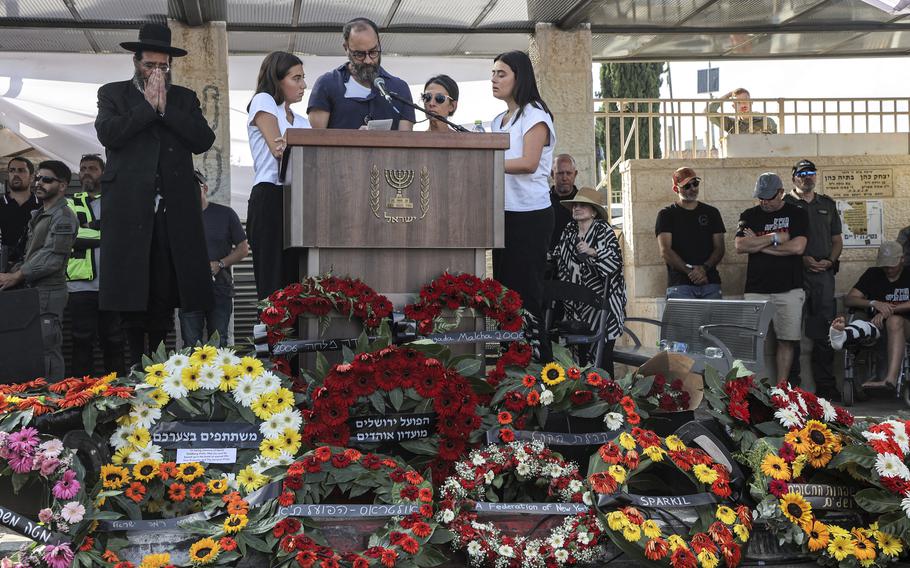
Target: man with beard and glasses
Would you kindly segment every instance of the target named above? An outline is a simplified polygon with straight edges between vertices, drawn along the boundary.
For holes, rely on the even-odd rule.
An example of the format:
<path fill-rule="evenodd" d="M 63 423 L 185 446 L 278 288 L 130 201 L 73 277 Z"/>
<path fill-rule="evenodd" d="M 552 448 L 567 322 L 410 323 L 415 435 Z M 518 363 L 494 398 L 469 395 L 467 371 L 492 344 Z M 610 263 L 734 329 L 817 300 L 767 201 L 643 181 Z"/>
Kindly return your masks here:
<path fill-rule="evenodd" d="M 44 351 L 45 377 L 51 381 L 64 379 L 64 362 L 62 354 L 62 337 L 61 320 L 67 301 L 67 291 L 65 279 L 66 264 L 71 252 L 78 225 L 76 216 L 66 204 L 65 191 L 71 179 L 71 171 L 63 162 L 52 160 L 39 163 L 34 192 L 42 202 L 42 207 L 34 211 L 29 219 L 25 252 L 22 261 L 14 265 L 8 273 L 0 272 L 0 291 L 23 285 L 37 289 L 39 298 L 39 314 Z"/>
<path fill-rule="evenodd" d="M 683 167 L 676 170 L 673 175 L 673 190 L 677 196 L 677 201 L 658 212 L 655 230 L 661 255 L 667 264 L 668 282 L 666 298 L 703 299 L 721 299 L 721 280 L 717 268 L 725 253 L 724 235 L 725 228 L 721 215 L 716 208 L 698 201 L 700 179 L 692 168 Z"/>
<path fill-rule="evenodd" d="M 144 24 L 140 30 L 138 42 L 123 42 L 120 47 L 133 52 L 134 75 L 132 79 L 103 85 L 98 92 L 98 112 L 95 125 L 99 141 L 106 147 L 107 165 L 100 179 L 104 200 L 101 248 L 100 310 L 120 312 L 130 349 L 130 364 L 139 364 L 143 353 L 157 348 L 172 327 L 174 307 L 192 310 L 210 310 L 213 305 L 212 281 L 203 227 L 200 194 L 194 175 L 193 154 L 201 154 L 210 148 L 216 138 L 201 112 L 199 100 L 193 91 L 170 83 L 171 59 L 186 55 L 186 51 L 171 46 L 171 31 L 161 24 Z"/>
<path fill-rule="evenodd" d="M 807 212 L 809 225 L 808 242 L 802 259 L 804 286 L 807 294 L 805 306 L 805 335 L 811 342 L 811 360 L 808 370 L 801 364 L 800 369 L 802 375 L 811 376 L 815 384 L 816 394 L 830 400 L 840 401 L 840 394 L 835 385 L 833 362 L 834 354 L 828 339 L 829 326 L 836 314 L 835 283 L 839 257 L 843 248 L 842 227 L 835 201 L 826 195 L 815 192 L 818 170 L 812 161 L 804 159 L 794 165 L 792 171 L 793 190 L 784 197 L 784 201 Z M 795 379 L 791 374 L 791 383 L 800 384 Z M 795 363 L 799 362 L 798 350 Z"/>
<path fill-rule="evenodd" d="M 103 355 L 104 365 L 103 372 L 117 372 L 119 377 L 124 373 L 123 342 L 119 313 L 99 310 L 98 296 L 100 271 L 101 215 L 101 197 L 99 181 L 104 170 L 105 163 L 98 154 L 87 154 L 82 157 L 80 163 L 79 178 L 83 191 L 75 194 L 68 201 L 79 222 L 79 229 L 67 267 L 67 289 L 69 293 L 68 309 L 70 317 L 73 351 L 68 375 L 76 377 L 91 376 L 95 374 L 93 354 L 95 339 L 98 338 Z"/>
<path fill-rule="evenodd" d="M 312 128 L 360 129 L 372 120 L 392 119 L 392 130 L 412 130 L 416 117 L 413 109 L 393 99 L 390 104 L 374 86 L 374 80 L 378 77 L 384 78 L 386 90 L 397 94 L 408 101 L 412 100 L 410 90 L 406 82 L 387 73 L 381 66 L 381 44 L 377 24 L 366 18 L 355 18 L 344 25 L 343 32 L 343 47 L 348 57 L 348 62 L 318 78 L 311 92 L 308 105 L 308 118 Z"/>
<path fill-rule="evenodd" d="M 31 190 L 34 179 L 34 166 L 27 158 L 15 157 L 8 161 L 6 191 L 0 198 L 0 271 L 22 260 L 24 252 L 27 224 L 32 212 L 40 207 L 41 203 Z"/>

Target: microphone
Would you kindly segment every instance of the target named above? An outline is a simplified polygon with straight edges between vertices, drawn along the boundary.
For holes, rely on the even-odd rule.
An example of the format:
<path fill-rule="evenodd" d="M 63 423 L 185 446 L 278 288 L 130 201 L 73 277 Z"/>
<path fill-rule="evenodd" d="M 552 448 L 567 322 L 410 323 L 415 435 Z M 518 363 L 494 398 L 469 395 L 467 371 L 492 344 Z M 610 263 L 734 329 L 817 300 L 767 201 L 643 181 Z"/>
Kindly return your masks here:
<path fill-rule="evenodd" d="M 376 77 L 373 82 L 373 84 L 384 98 L 391 103 L 391 98 L 388 91 L 387 92 L 384 78 L 380 77 Z"/>

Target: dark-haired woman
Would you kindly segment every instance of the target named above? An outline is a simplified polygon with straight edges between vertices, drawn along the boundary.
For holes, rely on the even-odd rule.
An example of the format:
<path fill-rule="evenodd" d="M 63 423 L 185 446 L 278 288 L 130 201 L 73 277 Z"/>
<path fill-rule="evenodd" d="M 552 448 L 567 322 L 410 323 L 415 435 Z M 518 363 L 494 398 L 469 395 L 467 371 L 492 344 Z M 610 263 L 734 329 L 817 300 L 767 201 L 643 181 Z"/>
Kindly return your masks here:
<path fill-rule="evenodd" d="M 534 317 L 536 328 L 542 321 L 542 298 L 547 249 L 554 224 L 554 215 L 551 207 L 548 176 L 551 169 L 556 139 L 552 115 L 539 93 L 530 59 L 525 52 L 511 51 L 495 57 L 492 73 L 492 96 L 507 103 L 507 110 L 492 120 L 492 132 L 509 132 L 511 145 L 505 153 L 505 221 L 504 232 L 505 248 L 493 250 L 493 276 L 504 285 L 515 290 L 521 295 L 525 309 Z M 546 351 L 540 353 L 541 360 L 548 361 L 551 355 L 548 351 L 549 342 L 543 341 L 540 347 Z"/>
<path fill-rule="evenodd" d="M 263 299 L 275 291 L 296 280 L 296 269 L 292 256 L 284 251 L 284 223 L 282 186 L 279 181 L 279 164 L 286 145 L 284 135 L 286 128 L 309 128 L 307 119 L 291 110 L 290 105 L 301 101 L 306 88 L 302 61 L 295 55 L 284 52 L 272 52 L 264 59 L 259 72 L 255 94 L 248 106 L 248 136 L 254 164 L 255 182 L 248 202 L 247 233 L 253 256 L 254 272 L 258 298 Z"/>
<path fill-rule="evenodd" d="M 421 97 L 426 109 L 444 117 L 451 117 L 457 109 L 459 94 L 458 84 L 448 75 L 437 75 L 427 81 Z M 448 132 L 452 131 L 451 127 L 436 119 L 430 118 L 428 131 L 433 132 Z"/>

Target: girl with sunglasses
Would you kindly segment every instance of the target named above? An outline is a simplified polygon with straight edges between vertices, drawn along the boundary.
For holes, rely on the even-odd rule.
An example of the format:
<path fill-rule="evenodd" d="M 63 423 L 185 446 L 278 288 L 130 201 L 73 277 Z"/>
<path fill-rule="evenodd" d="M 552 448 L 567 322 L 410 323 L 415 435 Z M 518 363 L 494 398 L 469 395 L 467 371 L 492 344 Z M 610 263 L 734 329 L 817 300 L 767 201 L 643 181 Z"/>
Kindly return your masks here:
<path fill-rule="evenodd" d="M 491 126 L 492 132 L 507 132 L 510 137 L 510 148 L 505 151 L 505 199 L 504 232 L 505 248 L 493 250 L 493 276 L 504 285 L 518 292 L 522 299 L 524 307 L 535 319 L 534 325 L 542 338 L 543 284 L 547 252 L 555 221 L 550 199 L 549 179 L 556 139 L 552 115 L 539 92 L 531 62 L 526 52 L 512 51 L 501 54 L 495 58 L 491 77 L 493 96 L 507 104 L 507 110 L 493 119 Z M 540 343 L 542 361 L 549 362 L 551 357 L 548 340 Z"/>
<path fill-rule="evenodd" d="M 455 112 L 458 105 L 459 91 L 457 83 L 450 77 L 446 75 L 437 75 L 427 81 L 421 97 L 426 109 L 444 117 L 451 117 Z M 428 132 L 448 132 L 452 131 L 451 127 L 440 121 L 430 118 Z"/>

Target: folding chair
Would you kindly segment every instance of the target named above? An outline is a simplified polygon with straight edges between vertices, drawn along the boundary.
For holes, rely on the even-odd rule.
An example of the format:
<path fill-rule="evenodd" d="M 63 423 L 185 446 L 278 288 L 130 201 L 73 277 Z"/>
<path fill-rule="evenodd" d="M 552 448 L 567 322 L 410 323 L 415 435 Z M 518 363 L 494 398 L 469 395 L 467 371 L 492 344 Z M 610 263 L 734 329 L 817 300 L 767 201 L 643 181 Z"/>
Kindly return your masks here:
<path fill-rule="evenodd" d="M 594 366 L 602 367 L 609 305 L 607 296 L 610 287 L 606 287 L 602 296 L 583 286 L 563 281 L 549 280 L 544 282 L 544 292 L 543 296 L 545 309 L 544 322 L 547 337 L 541 340 L 552 341 L 553 337 L 563 340 L 567 346 L 576 346 L 585 345 L 589 346 L 589 358 Z M 590 306 L 598 310 L 593 332 L 586 322 L 575 320 L 564 320 L 553 322 L 556 312 L 557 302 L 574 301 Z"/>

